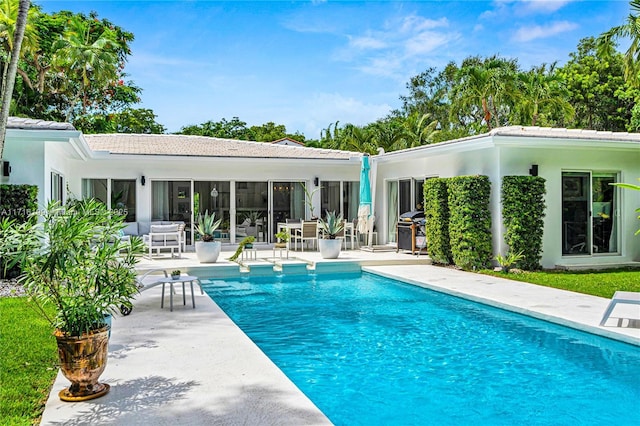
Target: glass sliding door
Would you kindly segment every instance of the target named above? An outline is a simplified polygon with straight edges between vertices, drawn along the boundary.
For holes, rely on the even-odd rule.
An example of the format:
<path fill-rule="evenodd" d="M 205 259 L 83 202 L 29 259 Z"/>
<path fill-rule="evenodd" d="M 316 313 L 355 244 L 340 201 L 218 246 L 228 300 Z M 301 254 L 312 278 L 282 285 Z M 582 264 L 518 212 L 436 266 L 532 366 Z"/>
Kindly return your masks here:
<path fill-rule="evenodd" d="M 128 180 L 117 180 L 115 179 L 111 181 L 111 188 L 110 207 L 112 210 L 116 210 L 121 214 L 126 214 L 125 221 L 128 222 L 136 222 L 136 179 Z"/>
<path fill-rule="evenodd" d="M 284 223 L 288 219 L 305 219 L 305 196 L 303 182 L 296 182 L 292 181 L 286 182 L 276 181 L 272 183 L 271 221 L 270 236 L 270 241 L 273 241 L 273 235 L 278 232 L 277 225 L 280 222 Z"/>
<path fill-rule="evenodd" d="M 345 219 L 351 222 L 352 221 L 357 218 L 359 203 L 359 181 L 348 181 L 343 183 L 343 208 L 342 212 Z"/>
<path fill-rule="evenodd" d="M 387 215 L 388 219 L 387 234 L 387 242 L 396 242 L 397 232 L 396 228 L 400 212 L 398 203 L 399 199 L 398 192 L 398 181 L 387 181 Z"/>
<path fill-rule="evenodd" d="M 412 194 L 413 190 L 412 185 L 412 179 L 407 179 L 405 180 L 400 180 L 399 183 L 399 214 L 401 214 L 415 210 L 415 207 L 413 203 Z"/>
<path fill-rule="evenodd" d="M 424 178 L 422 179 L 414 179 L 414 202 L 415 210 L 419 210 L 422 211 L 424 207 L 424 192 L 423 188 L 425 180 Z"/>
<path fill-rule="evenodd" d="M 318 215 L 319 217 L 323 218 L 326 216 L 326 212 L 336 212 L 338 215 L 341 211 L 341 189 L 340 191 L 341 181 L 322 181 L 321 186 L 321 210 Z"/>
<path fill-rule="evenodd" d="M 562 255 L 586 255 L 618 252 L 618 229 L 615 211 L 617 207 L 617 196 L 616 188 L 610 184 L 617 182 L 617 173 L 577 172 L 562 172 Z"/>
<path fill-rule="evenodd" d="M 619 250 L 617 242 L 618 238 L 615 218 L 613 213 L 617 207 L 616 193 L 617 195 L 616 187 L 610 184 L 617 182 L 617 174 L 607 173 L 598 173 L 594 172 L 592 176 L 592 233 L 593 239 L 592 246 L 595 253 L 615 253 Z"/>
<path fill-rule="evenodd" d="M 236 242 L 240 241 L 247 236 L 254 236 L 257 242 L 267 241 L 268 225 L 268 205 L 269 197 L 268 190 L 270 185 L 266 182 L 236 182 Z"/>
<path fill-rule="evenodd" d="M 191 233 L 191 208 L 192 202 L 191 185 L 191 181 L 152 181 L 152 212 L 151 221 L 185 222 L 186 244 L 192 244 Z"/>
<path fill-rule="evenodd" d="M 221 223 L 218 229 L 214 233 L 214 237 L 217 241 L 226 242 L 230 242 L 230 224 L 231 220 L 230 215 L 231 201 L 230 182 L 226 181 L 195 181 L 193 198 L 194 200 L 194 219 L 197 220 L 198 214 L 215 213 L 216 220 L 221 219 Z"/>

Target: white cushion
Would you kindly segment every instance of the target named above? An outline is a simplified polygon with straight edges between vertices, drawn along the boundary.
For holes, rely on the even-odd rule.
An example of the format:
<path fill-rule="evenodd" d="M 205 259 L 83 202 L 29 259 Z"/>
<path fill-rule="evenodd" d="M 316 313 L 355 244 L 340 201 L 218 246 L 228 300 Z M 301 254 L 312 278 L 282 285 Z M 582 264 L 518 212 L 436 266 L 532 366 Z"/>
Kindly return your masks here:
<path fill-rule="evenodd" d="M 178 236 L 179 224 L 172 224 L 170 225 L 150 225 L 150 232 L 152 235 L 152 241 L 155 242 L 178 242 Z M 162 234 L 171 233 L 177 233 L 174 235 L 153 235 L 157 233 L 164 233 Z"/>
<path fill-rule="evenodd" d="M 139 235 L 138 232 L 138 223 L 136 222 L 131 222 L 126 224 L 126 227 L 122 230 L 124 235 L 132 235 L 136 236 Z"/>
<path fill-rule="evenodd" d="M 163 233 L 178 232 L 179 225 L 177 224 L 170 224 L 166 225 L 151 225 L 150 230 L 151 233 Z"/>

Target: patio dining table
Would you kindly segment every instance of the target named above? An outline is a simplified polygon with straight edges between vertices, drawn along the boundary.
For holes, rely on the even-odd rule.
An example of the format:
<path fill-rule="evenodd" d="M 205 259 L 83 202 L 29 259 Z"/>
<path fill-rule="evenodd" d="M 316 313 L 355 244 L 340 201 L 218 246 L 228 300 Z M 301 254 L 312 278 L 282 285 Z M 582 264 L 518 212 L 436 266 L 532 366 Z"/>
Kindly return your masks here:
<path fill-rule="evenodd" d="M 291 222 L 287 223 L 283 222 L 277 222 L 277 231 L 280 232 L 286 230 L 291 237 L 295 230 L 302 228 L 302 222 Z M 351 242 L 351 247 L 354 248 L 356 239 L 355 234 L 355 228 L 353 222 L 349 221 L 346 221 L 344 230 L 345 234 L 345 238 L 350 238 Z M 287 240 L 287 249 L 290 249 L 289 242 Z"/>

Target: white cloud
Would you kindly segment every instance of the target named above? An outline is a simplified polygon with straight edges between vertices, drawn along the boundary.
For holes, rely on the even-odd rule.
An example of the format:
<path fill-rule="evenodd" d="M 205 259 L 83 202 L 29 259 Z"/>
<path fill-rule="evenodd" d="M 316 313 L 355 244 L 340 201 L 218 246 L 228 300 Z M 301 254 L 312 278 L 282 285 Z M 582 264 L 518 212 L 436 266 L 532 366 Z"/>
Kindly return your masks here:
<path fill-rule="evenodd" d="M 443 48 L 452 41 L 461 37 L 458 33 L 449 29 L 449 22 L 446 18 L 430 19 L 414 14 L 387 20 L 381 29 L 368 31 L 361 35 L 351 35 L 347 46 L 336 53 L 333 59 L 353 63 L 355 68 L 366 74 L 402 79 L 406 78 L 406 70 L 412 68 L 414 64 L 424 61 L 428 54 Z"/>
<path fill-rule="evenodd" d="M 288 119 L 291 124 L 291 128 L 299 128 L 304 133 L 306 137 L 315 139 L 319 138 L 321 130 L 326 128 L 330 124 L 340 120 L 340 125 L 351 123 L 357 125 L 363 125 L 374 121 L 385 116 L 391 111 L 392 107 L 387 104 L 377 104 L 367 103 L 351 97 L 346 97 L 338 93 L 316 93 L 305 101 L 303 107 L 298 109 L 298 114 Z M 287 129 L 290 128 L 287 122 Z"/>
<path fill-rule="evenodd" d="M 514 16 L 521 16 L 546 14 L 550 14 L 559 10 L 568 4 L 577 0 L 494 0 L 492 4 L 492 8 L 483 12 L 479 15 L 479 20 L 499 20 L 510 19 Z"/>
<path fill-rule="evenodd" d="M 563 7 L 567 4 L 572 2 L 574 0 L 525 0 L 521 2 L 523 10 L 532 12 L 549 13 L 555 12 Z"/>
<path fill-rule="evenodd" d="M 364 36 L 360 37 L 354 37 L 350 38 L 349 45 L 351 47 L 364 50 L 371 49 L 382 49 L 388 46 L 387 42 L 381 39 L 370 36 Z"/>
<path fill-rule="evenodd" d="M 568 32 L 578 28 L 578 24 L 567 21 L 558 21 L 546 25 L 524 26 L 520 27 L 513 36 L 513 40 L 519 42 L 526 42 L 538 39 L 552 37 L 558 34 Z"/>

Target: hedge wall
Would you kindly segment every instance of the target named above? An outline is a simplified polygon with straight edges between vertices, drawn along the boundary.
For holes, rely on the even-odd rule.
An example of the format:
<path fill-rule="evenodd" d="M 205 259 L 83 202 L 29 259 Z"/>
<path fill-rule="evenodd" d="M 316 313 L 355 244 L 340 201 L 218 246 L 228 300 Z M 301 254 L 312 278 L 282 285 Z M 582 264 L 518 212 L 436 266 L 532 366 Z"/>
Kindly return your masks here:
<path fill-rule="evenodd" d="M 449 214 L 447 184 L 448 178 L 431 178 L 426 180 L 423 187 L 424 197 L 425 220 L 426 222 L 425 228 L 429 255 L 433 262 L 441 264 L 450 264 L 452 258 L 450 245 L 449 226 Z"/>
<path fill-rule="evenodd" d="M 5 218 L 14 219 L 19 223 L 23 223 L 27 221 L 31 212 L 37 211 L 37 203 L 38 187 L 31 185 L 8 185 L 4 184 L 0 186 L 0 220 Z"/>
<path fill-rule="evenodd" d="M 460 176 L 448 179 L 448 198 L 450 217 L 449 230 L 451 251 L 453 260 L 456 265 L 466 270 L 489 268 L 492 257 L 491 214 L 489 208 L 491 185 L 488 176 Z"/>
<path fill-rule="evenodd" d="M 38 187 L 29 185 L 8 185 L 4 184 L 0 186 L 0 221 L 6 218 L 15 220 L 19 223 L 24 223 L 29 219 L 29 215 L 37 210 L 37 201 Z M 14 266 L 12 269 L 5 269 L 6 264 L 2 258 L 0 258 L 0 278 L 10 278 L 19 275 L 20 271 L 19 265 Z"/>
<path fill-rule="evenodd" d="M 502 215 L 505 228 L 505 241 L 509 246 L 511 254 L 520 252 L 524 255 L 523 259 L 515 264 L 519 269 L 534 270 L 540 269 L 540 262 L 542 251 L 542 241 L 544 224 L 543 220 L 546 206 L 544 198 L 546 191 L 544 178 L 531 176 L 504 176 L 502 184 Z"/>

